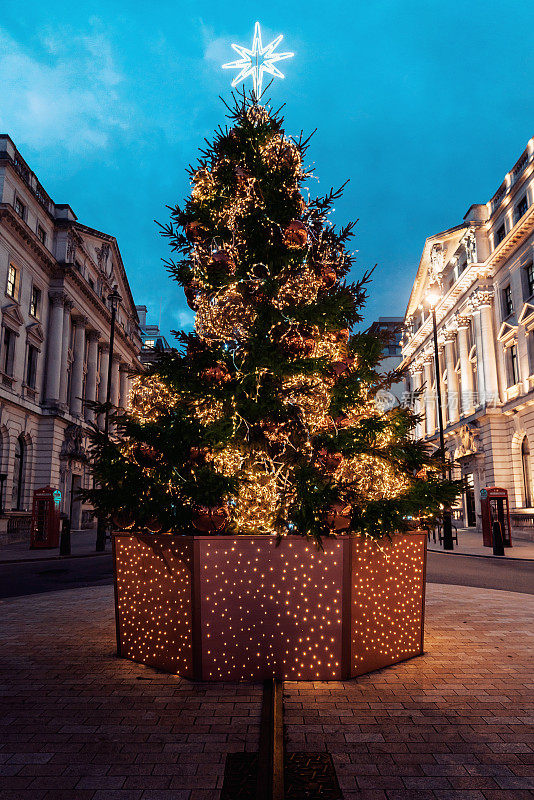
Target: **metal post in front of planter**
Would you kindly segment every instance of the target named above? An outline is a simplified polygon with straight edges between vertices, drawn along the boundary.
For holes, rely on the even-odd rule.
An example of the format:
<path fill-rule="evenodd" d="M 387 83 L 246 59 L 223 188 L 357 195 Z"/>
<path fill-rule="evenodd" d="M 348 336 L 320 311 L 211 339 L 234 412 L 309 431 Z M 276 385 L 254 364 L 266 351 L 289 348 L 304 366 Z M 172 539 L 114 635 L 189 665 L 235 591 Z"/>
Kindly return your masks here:
<path fill-rule="evenodd" d="M 436 305 L 439 299 L 437 295 L 431 294 L 428 297 L 432 315 L 433 329 L 434 353 L 436 384 L 440 446 L 440 452 L 442 463 L 442 472 L 443 480 L 447 480 L 447 468 L 442 407 L 442 401 L 440 381 L 439 358 L 436 312 Z M 443 524 L 443 550 L 453 550 L 452 523 L 452 513 L 449 505 L 444 505 L 442 514 Z"/>
<path fill-rule="evenodd" d="M 111 400 L 112 361 L 113 357 L 115 333 L 116 315 L 117 308 L 122 298 L 118 291 L 116 284 L 112 291 L 108 296 L 108 300 L 111 310 L 110 338 L 106 398 L 104 420 L 104 434 L 107 440 L 109 437 L 109 416 Z M 102 516 L 98 516 L 97 525 L 96 552 L 102 552 L 105 550 L 107 525 L 105 520 Z"/>

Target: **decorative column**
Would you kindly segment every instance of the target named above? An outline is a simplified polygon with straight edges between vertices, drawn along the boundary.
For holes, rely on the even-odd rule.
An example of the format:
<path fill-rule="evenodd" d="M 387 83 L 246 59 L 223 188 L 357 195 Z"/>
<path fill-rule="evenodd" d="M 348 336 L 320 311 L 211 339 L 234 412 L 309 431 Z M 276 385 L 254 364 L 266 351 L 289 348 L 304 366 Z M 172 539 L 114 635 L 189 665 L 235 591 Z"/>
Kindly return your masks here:
<path fill-rule="evenodd" d="M 425 407 L 426 429 L 426 435 L 433 435 L 436 429 L 436 404 L 433 387 L 434 381 L 434 375 L 433 360 L 432 356 L 428 355 L 424 357 L 423 365 L 425 386 Z"/>
<path fill-rule="evenodd" d="M 48 335 L 46 390 L 46 397 L 48 401 L 57 404 L 60 399 L 60 388 L 62 343 L 64 319 L 64 306 L 65 296 L 63 292 L 50 292 L 50 305 Z"/>
<path fill-rule="evenodd" d="M 119 404 L 121 408 L 126 410 L 129 406 L 129 373 L 130 369 L 129 364 L 121 363 L 119 370 L 120 374 L 120 391 Z"/>
<path fill-rule="evenodd" d="M 85 399 L 87 403 L 91 403 L 96 400 L 98 356 L 98 344 L 100 335 L 95 329 L 87 332 L 88 345 L 87 362 L 86 387 Z M 85 419 L 90 422 L 94 421 L 94 412 L 90 407 L 86 406 L 85 411 Z"/>
<path fill-rule="evenodd" d="M 466 316 L 457 316 L 458 331 L 457 335 L 458 353 L 460 364 L 461 409 L 463 414 L 468 413 L 475 405 L 473 376 L 472 367 L 469 358 L 469 345 L 468 332 L 470 325 L 470 318 Z"/>
<path fill-rule="evenodd" d="M 459 403 L 458 380 L 455 368 L 455 340 L 456 336 L 454 331 L 446 331 L 444 344 L 445 360 L 447 375 L 447 391 L 448 413 L 448 419 L 449 423 L 453 423 L 459 420 Z"/>
<path fill-rule="evenodd" d="M 83 402 L 82 398 L 85 354 L 85 327 L 89 321 L 84 317 L 73 317 L 74 335 L 74 348 L 71 381 L 71 387 L 70 408 L 72 416 L 81 416 Z"/>
<path fill-rule="evenodd" d="M 119 403 L 119 371 L 120 357 L 117 355 L 113 355 L 112 364 L 111 383 L 111 387 L 110 400 L 113 407 L 117 408 Z"/>
<path fill-rule="evenodd" d="M 61 361 L 60 392 L 60 401 L 62 406 L 66 409 L 68 408 L 67 385 L 68 387 L 68 355 L 70 346 L 71 320 L 70 312 L 72 311 L 73 305 L 71 301 L 66 299 L 64 303 L 64 314 L 63 335 Z"/>
<path fill-rule="evenodd" d="M 101 345 L 101 352 L 99 376 L 100 376 L 99 386 L 98 401 L 105 404 L 107 392 L 108 369 L 109 361 L 109 344 L 105 343 Z M 98 421 L 98 425 L 101 430 L 104 426 L 104 415 L 100 414 Z"/>
<path fill-rule="evenodd" d="M 485 385 L 486 395 L 486 404 L 490 406 L 499 402 L 499 390 L 493 320 L 491 304 L 493 293 L 486 292 L 483 296 L 480 313 L 481 331 L 483 348 Z"/>

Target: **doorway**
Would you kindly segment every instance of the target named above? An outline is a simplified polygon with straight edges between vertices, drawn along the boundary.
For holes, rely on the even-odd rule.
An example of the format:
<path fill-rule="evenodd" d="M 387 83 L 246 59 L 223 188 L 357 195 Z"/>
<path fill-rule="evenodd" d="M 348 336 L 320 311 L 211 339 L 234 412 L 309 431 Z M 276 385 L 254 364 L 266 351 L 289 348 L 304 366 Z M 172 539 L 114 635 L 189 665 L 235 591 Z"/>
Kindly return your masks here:
<path fill-rule="evenodd" d="M 465 496 L 466 518 L 466 523 L 467 527 L 476 527 L 475 493 L 474 484 L 474 478 L 473 473 L 465 474 Z"/>
<path fill-rule="evenodd" d="M 81 488 L 81 476 L 72 474 L 70 501 L 70 517 L 72 530 L 79 530 L 81 527 L 81 519 L 82 503 L 79 495 L 79 491 Z"/>

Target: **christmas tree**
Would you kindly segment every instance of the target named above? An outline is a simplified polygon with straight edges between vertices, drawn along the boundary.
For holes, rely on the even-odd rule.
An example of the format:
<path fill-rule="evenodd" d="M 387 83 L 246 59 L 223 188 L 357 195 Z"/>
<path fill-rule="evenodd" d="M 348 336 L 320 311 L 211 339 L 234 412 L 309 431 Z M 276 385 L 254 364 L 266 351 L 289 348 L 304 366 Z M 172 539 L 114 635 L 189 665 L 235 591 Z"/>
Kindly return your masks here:
<path fill-rule="evenodd" d="M 404 529 L 416 519 L 434 514 L 457 493 L 457 485 L 440 479 L 438 462 L 411 436 L 416 420 L 409 408 L 397 407 L 385 412 L 376 401 L 377 392 L 389 387 L 393 376 L 378 374 L 384 340 L 358 330 L 371 272 L 352 283 L 347 279 L 355 261 L 347 247 L 353 233 L 353 222 L 337 231 L 328 218 L 342 189 L 312 199 L 304 188 L 312 172 L 303 164 L 310 141 L 286 136 L 281 115 L 243 95 L 228 108 L 230 127 L 218 129 L 190 173 L 192 191 L 183 208 L 171 208 L 170 222 L 161 228 L 174 253 L 168 270 L 184 289 L 188 305 L 196 312 L 195 333 L 176 332 L 177 347 L 134 381 L 131 412 L 115 419 L 115 434 L 111 440 L 95 432 L 93 468 L 96 488 L 85 494 L 99 512 L 118 526 L 179 533 L 300 534 L 320 541 L 322 536 L 350 531 L 378 537 Z"/>

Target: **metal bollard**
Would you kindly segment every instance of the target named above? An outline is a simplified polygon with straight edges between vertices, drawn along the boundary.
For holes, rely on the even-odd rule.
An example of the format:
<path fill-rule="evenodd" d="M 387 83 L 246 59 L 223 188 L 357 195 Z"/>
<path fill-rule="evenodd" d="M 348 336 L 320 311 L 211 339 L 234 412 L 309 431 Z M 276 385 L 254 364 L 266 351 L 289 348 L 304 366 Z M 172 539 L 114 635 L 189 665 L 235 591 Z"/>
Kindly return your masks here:
<path fill-rule="evenodd" d="M 493 555 L 498 556 L 505 556 L 504 546 L 502 532 L 500 523 L 496 519 L 492 526 L 493 554 Z"/>
<path fill-rule="evenodd" d="M 71 555 L 71 523 L 69 517 L 64 517 L 62 521 L 62 527 L 60 539 L 60 548 L 59 552 L 60 556 L 66 556 Z"/>

